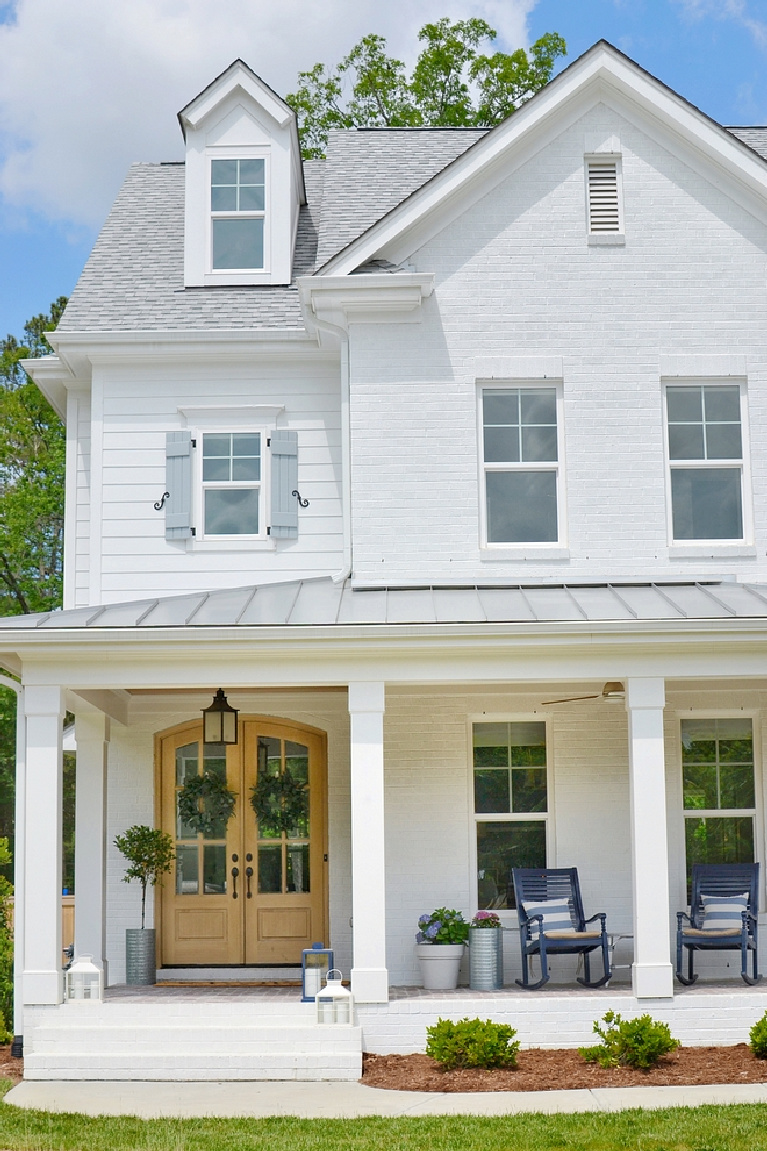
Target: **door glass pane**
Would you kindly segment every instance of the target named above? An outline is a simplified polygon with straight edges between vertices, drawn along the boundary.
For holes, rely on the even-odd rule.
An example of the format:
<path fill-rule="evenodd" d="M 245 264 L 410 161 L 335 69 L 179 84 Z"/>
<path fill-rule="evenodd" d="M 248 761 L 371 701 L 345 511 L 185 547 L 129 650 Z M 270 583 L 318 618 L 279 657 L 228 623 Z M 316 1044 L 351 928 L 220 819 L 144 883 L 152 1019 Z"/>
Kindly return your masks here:
<path fill-rule="evenodd" d="M 301 795 L 296 795 L 294 799 L 291 803 L 291 809 L 295 816 L 287 830 L 288 838 L 295 838 L 307 836 L 309 833 L 309 792 L 306 788 Z"/>
<path fill-rule="evenodd" d="M 556 487 L 556 473 L 552 471 L 517 471 L 513 472 L 490 472 L 486 473 L 487 533 L 489 542 L 557 542 L 558 536 Z"/>
<path fill-rule="evenodd" d="M 308 747 L 291 741 L 285 741 L 285 769 L 290 771 L 291 776 L 296 780 L 304 783 L 308 783 Z"/>
<path fill-rule="evenodd" d="M 282 758 L 282 745 L 280 740 L 274 738 L 261 736 L 258 741 L 257 752 L 257 777 L 260 783 L 265 777 L 278 778 L 281 772 Z M 281 825 L 280 821 L 281 807 L 279 794 L 271 794 L 268 799 L 267 807 L 271 818 L 265 818 L 258 821 L 257 832 L 259 839 L 273 839 L 281 837 Z"/>
<path fill-rule="evenodd" d="M 199 894 L 198 871 L 198 847 L 194 846 L 177 846 L 176 851 L 176 894 L 181 895 L 195 895 Z"/>
<path fill-rule="evenodd" d="M 203 852 L 203 888 L 204 894 L 226 894 L 226 845 L 205 845 Z"/>
<path fill-rule="evenodd" d="M 262 893 L 281 893 L 283 889 L 282 882 L 282 844 L 274 846 L 258 847 L 258 891 Z"/>
<path fill-rule="evenodd" d="M 305 893 L 310 891 L 310 857 L 308 844 L 289 844 L 287 848 L 287 888 L 289 892 Z"/>
<path fill-rule="evenodd" d="M 546 867 L 546 822 L 542 820 L 532 821 L 496 822 L 477 822 L 478 891 L 479 907 L 487 910 L 513 909 L 515 905 L 511 873 L 512 867 Z"/>
<path fill-rule="evenodd" d="M 176 838 L 180 840 L 197 839 L 197 832 L 196 828 L 182 821 L 182 820 L 177 810 L 176 819 Z M 177 804 L 180 797 L 181 791 L 176 791 L 176 798 Z"/>
<path fill-rule="evenodd" d="M 221 744 L 204 743 L 204 771 L 209 772 L 217 776 L 222 782 L 226 782 L 227 775 L 226 760 L 226 746 Z"/>
<path fill-rule="evenodd" d="M 176 786 L 184 787 L 189 777 L 198 775 L 198 764 L 199 747 L 198 743 L 194 742 L 176 749 Z"/>

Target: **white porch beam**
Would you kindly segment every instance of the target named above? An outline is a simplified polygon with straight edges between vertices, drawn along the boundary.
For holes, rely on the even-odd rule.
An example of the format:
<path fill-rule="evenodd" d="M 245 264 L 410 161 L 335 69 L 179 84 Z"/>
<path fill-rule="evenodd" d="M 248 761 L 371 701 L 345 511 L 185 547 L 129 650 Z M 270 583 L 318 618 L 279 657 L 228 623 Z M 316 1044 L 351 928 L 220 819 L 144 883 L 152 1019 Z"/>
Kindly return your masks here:
<path fill-rule="evenodd" d="M 665 700 L 665 683 L 661 677 L 628 678 L 626 704 L 629 722 L 630 803 L 632 864 L 634 901 L 634 962 L 632 968 L 633 991 L 637 998 L 667 998 L 673 996 L 673 969 L 670 960 L 670 921 L 663 715 Z"/>
<path fill-rule="evenodd" d="M 351 798 L 353 961 L 351 980 L 352 993 L 357 1001 L 368 1003 L 388 1002 L 389 992 L 385 930 L 384 765 L 383 746 L 384 686 L 383 682 L 357 682 L 348 684 L 348 702 L 351 730 Z"/>
<path fill-rule="evenodd" d="M 30 686 L 25 689 L 26 739 L 25 867 L 23 1000 L 25 1004 L 55 1004 L 61 1002 L 62 988 L 61 916 L 62 849 L 62 722 L 64 711 L 63 692 L 59 686 Z"/>
<path fill-rule="evenodd" d="M 77 747 L 76 764 L 75 835 L 75 956 L 88 955 L 99 965 L 104 964 L 106 821 L 106 775 L 108 746 L 110 735 L 110 719 L 102 713 L 85 711 L 75 717 L 75 735 Z"/>

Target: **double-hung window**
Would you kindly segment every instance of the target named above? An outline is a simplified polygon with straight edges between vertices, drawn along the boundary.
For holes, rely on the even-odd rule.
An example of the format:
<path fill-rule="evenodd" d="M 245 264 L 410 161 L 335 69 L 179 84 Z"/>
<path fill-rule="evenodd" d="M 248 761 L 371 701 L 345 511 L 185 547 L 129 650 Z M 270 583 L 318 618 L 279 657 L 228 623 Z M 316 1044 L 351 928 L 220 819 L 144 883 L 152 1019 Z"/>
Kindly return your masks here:
<path fill-rule="evenodd" d="M 204 537 L 255 536 L 263 534 L 262 436 L 260 432 L 203 432 L 202 437 L 202 492 Z"/>
<path fill-rule="evenodd" d="M 482 722 L 473 724 L 473 775 L 477 852 L 478 904 L 479 909 L 514 909 L 514 898 L 511 871 L 512 867 L 545 867 L 547 858 L 548 789 L 546 723 L 539 721 Z"/>
<path fill-rule="evenodd" d="M 666 390 L 671 517 L 671 537 L 674 542 L 705 541 L 740 541 L 744 539 L 744 457 L 742 427 L 741 390 L 738 384 L 669 385 Z"/>
<path fill-rule="evenodd" d="M 211 164 L 211 266 L 213 271 L 258 270 L 265 268 L 266 161 L 262 158 L 246 159 L 212 159 Z"/>
<path fill-rule="evenodd" d="M 755 861 L 756 792 L 752 720 L 743 718 L 685 719 L 681 721 L 682 762 L 687 884 L 689 893 L 693 864 L 751 862 Z"/>
<path fill-rule="evenodd" d="M 485 537 L 487 544 L 550 544 L 559 542 L 561 509 L 557 389 L 552 387 L 484 388 L 482 395 L 482 423 Z"/>

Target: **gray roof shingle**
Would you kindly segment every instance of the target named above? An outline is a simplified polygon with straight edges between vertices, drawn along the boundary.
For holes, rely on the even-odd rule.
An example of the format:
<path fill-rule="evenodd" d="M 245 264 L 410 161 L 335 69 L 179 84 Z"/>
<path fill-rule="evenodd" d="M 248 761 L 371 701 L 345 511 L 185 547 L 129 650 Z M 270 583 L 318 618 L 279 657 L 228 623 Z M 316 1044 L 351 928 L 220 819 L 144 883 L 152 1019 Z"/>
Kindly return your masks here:
<path fill-rule="evenodd" d="M 729 127 L 727 130 L 764 158 L 767 159 L 767 127 L 754 126 L 756 127 Z"/>

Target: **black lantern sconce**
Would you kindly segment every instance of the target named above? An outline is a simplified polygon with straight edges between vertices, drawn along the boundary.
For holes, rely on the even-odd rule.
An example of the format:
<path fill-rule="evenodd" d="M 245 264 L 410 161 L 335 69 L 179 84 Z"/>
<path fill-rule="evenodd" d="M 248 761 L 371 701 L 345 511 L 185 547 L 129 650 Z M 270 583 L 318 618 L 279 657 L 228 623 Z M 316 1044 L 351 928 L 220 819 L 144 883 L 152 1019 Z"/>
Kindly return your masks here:
<path fill-rule="evenodd" d="M 205 743 L 233 745 L 238 743 L 238 711 L 229 705 L 224 690 L 219 688 L 210 706 L 203 710 L 204 731 L 203 736 Z"/>

